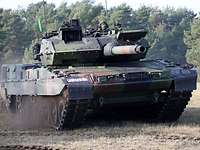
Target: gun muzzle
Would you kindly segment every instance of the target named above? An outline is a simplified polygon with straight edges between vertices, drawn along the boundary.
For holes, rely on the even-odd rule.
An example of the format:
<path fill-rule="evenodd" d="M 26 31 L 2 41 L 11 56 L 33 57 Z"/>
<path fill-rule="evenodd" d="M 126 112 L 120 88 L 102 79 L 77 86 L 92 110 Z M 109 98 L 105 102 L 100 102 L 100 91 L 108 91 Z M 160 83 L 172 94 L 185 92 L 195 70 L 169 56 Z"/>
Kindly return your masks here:
<path fill-rule="evenodd" d="M 120 46 L 112 46 L 114 45 L 110 43 L 106 45 L 104 49 L 104 55 L 107 56 L 121 55 L 125 55 L 138 54 L 142 54 L 146 52 L 146 50 L 144 46 L 139 45 L 135 44 L 137 45 Z"/>

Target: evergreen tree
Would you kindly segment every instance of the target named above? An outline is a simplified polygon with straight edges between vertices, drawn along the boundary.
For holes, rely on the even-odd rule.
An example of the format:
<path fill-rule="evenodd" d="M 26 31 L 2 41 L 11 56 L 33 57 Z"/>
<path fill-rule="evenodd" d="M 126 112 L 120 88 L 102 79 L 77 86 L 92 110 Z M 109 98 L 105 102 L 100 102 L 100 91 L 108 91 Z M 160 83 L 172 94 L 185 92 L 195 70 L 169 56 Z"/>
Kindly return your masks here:
<path fill-rule="evenodd" d="M 189 31 L 185 32 L 185 42 L 187 46 L 188 49 L 187 54 L 187 58 L 188 62 L 193 64 L 197 66 L 199 70 L 200 68 L 200 58 L 199 60 L 200 56 L 200 18 L 196 18 L 198 19 L 195 19 L 191 26 L 191 31 Z"/>
<path fill-rule="evenodd" d="M 185 62 L 186 60 L 185 54 L 187 54 L 188 61 L 196 65 L 200 65 L 198 58 L 199 48 L 199 25 L 200 19 L 196 19 L 191 27 L 191 22 L 195 16 L 194 12 L 184 9 L 176 9 L 168 7 L 164 9 L 160 9 L 155 7 L 149 7 L 143 6 L 136 10 L 133 10 L 130 6 L 123 4 L 117 7 L 110 8 L 108 11 L 108 17 L 105 16 L 105 9 L 100 5 L 95 5 L 92 0 L 82 0 L 84 1 L 77 2 L 71 5 L 67 5 L 67 3 L 62 3 L 57 9 L 54 4 L 50 4 L 42 1 L 35 4 L 30 4 L 27 9 L 14 10 L 6 10 L 0 9 L 0 62 L 6 63 L 15 60 L 14 62 L 19 62 L 25 54 L 23 61 L 28 60 L 32 57 L 32 52 L 31 47 L 37 40 L 41 38 L 44 32 L 48 32 L 53 30 L 57 30 L 63 21 L 75 18 L 80 19 L 83 28 L 87 28 L 91 25 L 95 27 L 102 21 L 107 21 L 111 28 L 113 28 L 114 23 L 118 22 L 122 24 L 123 29 L 127 30 L 134 29 L 140 29 L 142 28 L 148 30 L 147 40 L 148 40 L 151 46 L 147 58 L 162 58 L 181 63 Z M 40 29 L 44 30 L 40 33 L 38 22 L 40 22 Z M 185 37 L 185 43 L 184 40 L 184 35 Z"/>

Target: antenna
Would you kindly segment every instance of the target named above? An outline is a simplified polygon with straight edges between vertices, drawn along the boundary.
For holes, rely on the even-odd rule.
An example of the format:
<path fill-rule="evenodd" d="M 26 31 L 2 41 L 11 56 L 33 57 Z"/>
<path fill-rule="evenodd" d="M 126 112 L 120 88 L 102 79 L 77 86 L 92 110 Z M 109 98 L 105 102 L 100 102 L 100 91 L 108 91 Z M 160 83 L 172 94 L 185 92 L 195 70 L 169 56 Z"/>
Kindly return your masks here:
<path fill-rule="evenodd" d="M 43 0 L 43 15 L 45 20 L 45 28 L 46 28 L 46 30 L 47 30 L 47 18 L 46 17 L 45 1 Z M 46 31 L 47 32 L 47 31 Z"/>
<path fill-rule="evenodd" d="M 106 20 L 108 20 L 108 13 L 107 4 L 107 0 L 105 0 L 105 4 L 106 14 Z"/>

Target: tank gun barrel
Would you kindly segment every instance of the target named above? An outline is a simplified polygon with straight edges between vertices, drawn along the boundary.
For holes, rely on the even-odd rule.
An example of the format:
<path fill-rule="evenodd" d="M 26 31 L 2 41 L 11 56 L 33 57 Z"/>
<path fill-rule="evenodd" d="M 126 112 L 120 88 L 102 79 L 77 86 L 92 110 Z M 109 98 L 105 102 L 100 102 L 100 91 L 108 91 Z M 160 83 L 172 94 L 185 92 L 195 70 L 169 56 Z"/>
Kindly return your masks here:
<path fill-rule="evenodd" d="M 139 45 L 133 45 L 129 46 L 116 46 L 112 48 L 112 54 L 116 55 L 131 54 L 137 54 L 142 53 L 146 50 L 145 49 L 143 46 Z"/>
<path fill-rule="evenodd" d="M 114 46 L 114 45 L 110 43 L 106 45 L 104 49 L 104 55 L 107 56 L 122 55 L 140 54 L 144 54 L 146 52 L 146 48 L 144 46 L 135 44 L 136 45 L 120 46 Z"/>

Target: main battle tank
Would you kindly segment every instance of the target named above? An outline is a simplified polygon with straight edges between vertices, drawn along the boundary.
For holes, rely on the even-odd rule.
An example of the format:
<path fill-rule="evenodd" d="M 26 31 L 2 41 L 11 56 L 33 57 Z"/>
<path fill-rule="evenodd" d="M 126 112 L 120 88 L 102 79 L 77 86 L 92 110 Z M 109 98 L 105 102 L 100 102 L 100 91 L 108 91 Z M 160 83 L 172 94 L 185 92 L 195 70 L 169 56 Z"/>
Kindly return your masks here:
<path fill-rule="evenodd" d="M 82 124 L 88 112 L 93 112 L 99 110 L 108 110 L 113 111 L 117 109 L 121 111 L 131 110 L 140 108 L 140 111 L 151 114 L 154 121 L 165 122 L 169 122 L 176 121 L 184 110 L 191 96 L 192 91 L 196 89 L 197 71 L 192 65 L 187 64 L 181 65 L 163 60 L 144 60 L 149 47 L 148 43 L 144 38 L 148 32 L 144 30 L 123 31 L 118 25 L 112 32 L 108 27 L 107 23 L 103 23 L 97 30 L 91 29 L 83 33 L 78 20 L 72 20 L 69 22 L 65 22 L 58 31 L 46 34 L 33 48 L 34 59 L 39 63 L 31 64 L 6 64 L 1 66 L 1 87 L 7 107 L 13 112 L 31 115 L 35 114 L 39 117 L 43 116 L 43 122 L 59 130 L 66 128 L 73 128 Z"/>

